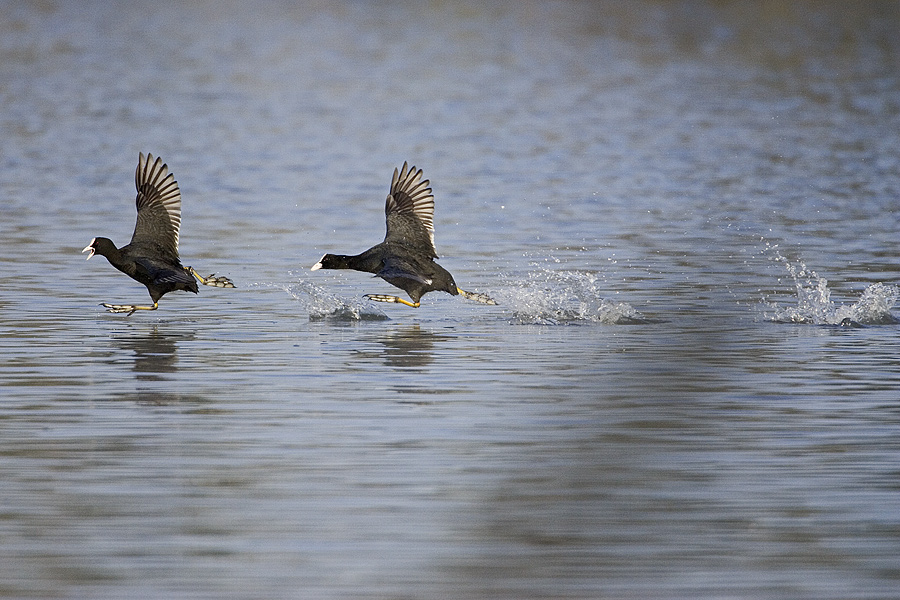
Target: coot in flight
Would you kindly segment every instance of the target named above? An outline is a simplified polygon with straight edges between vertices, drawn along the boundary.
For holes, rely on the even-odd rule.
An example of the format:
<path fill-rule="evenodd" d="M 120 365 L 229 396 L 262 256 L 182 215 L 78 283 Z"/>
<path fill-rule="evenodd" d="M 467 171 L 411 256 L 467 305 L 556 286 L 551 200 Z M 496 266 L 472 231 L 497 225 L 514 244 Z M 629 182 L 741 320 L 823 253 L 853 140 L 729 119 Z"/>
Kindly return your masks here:
<path fill-rule="evenodd" d="M 386 200 L 386 235 L 383 242 L 356 256 L 326 254 L 310 269 L 350 269 L 372 273 L 406 292 L 413 302 L 392 295 L 366 294 L 372 301 L 401 303 L 415 308 L 419 307 L 421 296 L 432 291 L 442 291 L 486 304 L 497 304 L 494 300 L 483 294 L 464 291 L 456 285 L 451 274 L 433 261 L 437 258 L 434 242 L 433 216 L 434 212 L 434 200 L 428 180 L 422 180 L 422 169 L 408 168 L 406 161 L 400 171 L 395 168 L 389 195 Z"/>
<path fill-rule="evenodd" d="M 178 243 L 181 218 L 181 194 L 173 174 L 168 173 L 168 167 L 158 158 L 141 153 L 135 175 L 137 220 L 131 243 L 118 249 L 110 239 L 102 237 L 94 238 L 82 252 L 90 252 L 88 260 L 95 254 L 105 256 L 111 265 L 146 286 L 153 302 L 153 306 L 101 304 L 113 313 L 132 313 L 136 310 L 157 310 L 160 297 L 171 291 L 180 290 L 198 293 L 197 279 L 202 284 L 215 287 L 234 288 L 234 284 L 227 277 L 202 277 L 191 267 L 183 267 L 178 256 Z"/>

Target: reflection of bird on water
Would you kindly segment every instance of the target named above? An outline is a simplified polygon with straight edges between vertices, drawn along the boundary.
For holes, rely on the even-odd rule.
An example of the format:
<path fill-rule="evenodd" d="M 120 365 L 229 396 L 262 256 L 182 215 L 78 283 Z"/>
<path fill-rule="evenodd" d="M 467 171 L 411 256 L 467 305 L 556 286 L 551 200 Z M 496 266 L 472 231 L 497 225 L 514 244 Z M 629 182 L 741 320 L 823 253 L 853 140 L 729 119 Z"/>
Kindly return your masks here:
<path fill-rule="evenodd" d="M 197 405 L 208 403 L 213 400 L 192 386 L 184 386 L 180 379 L 171 375 L 179 371 L 178 345 L 184 342 L 191 342 L 195 337 L 195 331 L 178 328 L 161 330 L 154 324 L 151 329 L 137 331 L 130 328 L 122 332 L 114 332 L 112 339 L 120 351 L 110 357 L 120 367 L 123 357 L 129 357 L 133 351 L 133 380 L 123 379 L 113 395 L 117 400 L 135 402 L 139 404 L 153 406 L 170 405 L 188 402 Z"/>
<path fill-rule="evenodd" d="M 384 351 L 381 355 L 386 366 L 407 368 L 414 367 L 422 367 L 432 363 L 434 359 L 433 350 L 435 341 L 444 337 L 435 335 L 429 331 L 424 331 L 417 325 L 408 328 L 404 328 L 378 338 L 378 342 L 384 346 Z"/>
<path fill-rule="evenodd" d="M 147 287 L 153 302 L 153 306 L 102 304 L 110 312 L 131 314 L 136 310 L 156 310 L 161 297 L 168 292 L 180 290 L 198 293 L 197 281 L 208 286 L 233 288 L 234 284 L 227 277 L 202 277 L 191 267 L 183 267 L 178 256 L 178 244 L 181 219 L 181 194 L 177 183 L 159 157 L 153 162 L 153 155 L 140 153 L 135 176 L 136 189 L 137 220 L 131 243 L 118 249 L 110 239 L 102 237 L 94 238 L 82 252 L 90 251 L 89 260 L 95 253 L 105 257 L 116 268 Z"/>
<path fill-rule="evenodd" d="M 353 256 L 326 254 L 310 269 L 350 269 L 372 273 L 408 293 L 413 302 L 392 295 L 366 294 L 367 298 L 375 301 L 400 303 L 416 308 L 420 306 L 420 298 L 428 292 L 442 291 L 486 304 L 497 304 L 494 300 L 483 294 L 468 292 L 457 287 L 451 274 L 433 260 L 437 258 L 434 242 L 433 216 L 434 210 L 434 200 L 428 180 L 422 180 L 422 169 L 409 168 L 405 162 L 401 171 L 395 170 L 385 208 L 386 220 L 386 235 L 383 242 L 358 255 Z"/>
<path fill-rule="evenodd" d="M 149 331 L 120 337 L 118 335 L 114 337 L 116 345 L 123 350 L 134 352 L 134 364 L 133 369 L 138 375 L 138 379 L 163 379 L 155 375 L 174 373 L 178 371 L 177 343 L 183 341 L 188 341 L 194 338 L 193 332 L 188 331 L 173 333 L 160 332 L 156 326 Z"/>

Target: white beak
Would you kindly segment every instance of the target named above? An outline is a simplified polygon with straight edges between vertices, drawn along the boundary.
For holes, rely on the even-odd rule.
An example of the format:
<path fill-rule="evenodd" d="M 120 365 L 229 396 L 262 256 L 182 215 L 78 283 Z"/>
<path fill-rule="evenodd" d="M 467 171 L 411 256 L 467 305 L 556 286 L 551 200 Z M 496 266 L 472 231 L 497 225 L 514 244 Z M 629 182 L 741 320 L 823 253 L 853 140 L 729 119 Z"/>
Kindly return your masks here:
<path fill-rule="evenodd" d="M 319 262 L 318 262 L 309 269 L 312 271 L 313 271 L 321 269 L 323 266 L 321 260 L 321 258 Z M 324 259 L 324 254 L 323 257 Z"/>
<path fill-rule="evenodd" d="M 87 258 L 86 260 L 88 260 L 94 255 L 95 251 L 91 244 L 90 246 L 85 247 L 81 252 L 83 253 L 89 251 L 90 251 L 90 253 Z"/>

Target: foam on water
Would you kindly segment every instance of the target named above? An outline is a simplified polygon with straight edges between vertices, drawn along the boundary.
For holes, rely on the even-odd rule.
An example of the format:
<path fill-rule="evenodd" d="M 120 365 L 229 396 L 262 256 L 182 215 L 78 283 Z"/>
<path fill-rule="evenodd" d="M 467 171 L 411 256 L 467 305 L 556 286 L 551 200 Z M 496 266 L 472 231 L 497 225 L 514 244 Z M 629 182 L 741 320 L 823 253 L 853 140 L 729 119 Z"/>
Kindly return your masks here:
<path fill-rule="evenodd" d="M 507 277 L 505 289 L 496 293 L 495 298 L 499 304 L 512 311 L 513 323 L 548 325 L 590 323 L 613 324 L 631 324 L 648 322 L 641 314 L 627 303 L 611 301 L 603 297 L 598 284 L 598 275 L 588 272 L 568 270 L 556 271 L 541 267 L 537 270 L 530 272 L 523 278 L 516 279 Z"/>
<path fill-rule="evenodd" d="M 878 283 L 867 286 L 857 301 L 848 305 L 835 303 L 832 299 L 827 279 L 820 276 L 801 262 L 794 264 L 778 253 L 775 246 L 768 246 L 766 249 L 775 253 L 769 259 L 782 264 L 794 282 L 797 298 L 796 306 L 783 307 L 774 302 L 764 301 L 764 314 L 766 318 L 776 322 L 824 325 L 854 325 L 891 324 L 900 322 L 891 312 L 891 308 L 897 303 L 900 293 L 898 286 Z"/>

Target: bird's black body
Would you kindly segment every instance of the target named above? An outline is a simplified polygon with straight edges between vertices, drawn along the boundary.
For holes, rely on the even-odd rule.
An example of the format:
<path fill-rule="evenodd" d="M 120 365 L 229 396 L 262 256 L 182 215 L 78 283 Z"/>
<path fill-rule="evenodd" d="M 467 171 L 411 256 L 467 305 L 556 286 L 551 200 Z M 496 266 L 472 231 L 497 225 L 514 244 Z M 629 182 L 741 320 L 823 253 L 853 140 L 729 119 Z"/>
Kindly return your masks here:
<path fill-rule="evenodd" d="M 135 280 L 146 286 L 153 302 L 153 307 L 130 305 L 102 304 L 112 312 L 126 312 L 130 314 L 136 310 L 155 310 L 161 297 L 167 293 L 178 290 L 198 293 L 198 282 L 217 287 L 234 287 L 233 283 L 225 277 L 201 277 L 190 267 L 186 268 L 181 264 L 178 252 L 178 243 L 181 218 L 181 194 L 177 183 L 161 159 L 141 153 L 135 174 L 137 219 L 132 239 L 128 245 L 118 249 L 110 239 L 103 237 L 94 238 L 83 251 L 90 251 L 89 258 L 96 254 L 106 257 L 110 264 Z"/>
<path fill-rule="evenodd" d="M 443 291 L 453 295 L 458 295 L 458 289 L 451 274 L 437 263 L 432 258 L 404 245 L 384 242 L 373 247 L 359 255 L 351 256 L 326 254 L 320 262 L 321 268 L 336 269 L 350 269 L 372 273 L 406 292 L 414 303 L 418 303 L 423 294 L 434 291 Z"/>
<path fill-rule="evenodd" d="M 386 235 L 383 242 L 357 255 L 343 255 L 327 254 L 311 269 L 349 269 L 372 273 L 406 292 L 412 300 L 411 303 L 395 296 L 372 294 L 366 296 L 370 299 L 383 302 L 398 302 L 418 308 L 421 296 L 429 292 L 442 291 L 454 295 L 462 294 L 467 298 L 494 305 L 493 300 L 484 295 L 466 292 L 458 288 L 451 274 L 435 262 L 437 255 L 434 244 L 433 227 L 434 200 L 428 180 L 422 180 L 422 171 L 404 164 L 402 170 L 394 170 L 390 193 L 387 197 L 385 208 L 386 222 Z"/>
<path fill-rule="evenodd" d="M 178 290 L 199 293 L 197 280 L 181 265 L 179 258 L 167 257 L 160 246 L 152 244 L 130 244 L 117 249 L 111 240 L 104 238 L 95 238 L 93 244 L 95 253 L 106 257 L 110 264 L 133 279 L 146 286 L 153 302 L 157 303 L 164 294 Z"/>

